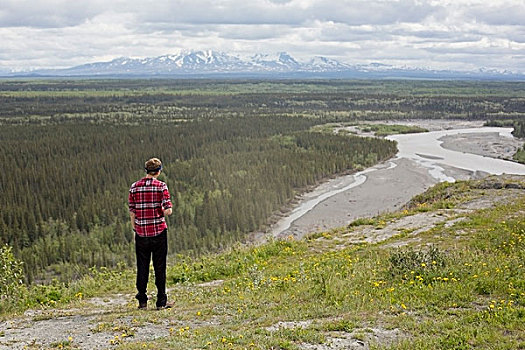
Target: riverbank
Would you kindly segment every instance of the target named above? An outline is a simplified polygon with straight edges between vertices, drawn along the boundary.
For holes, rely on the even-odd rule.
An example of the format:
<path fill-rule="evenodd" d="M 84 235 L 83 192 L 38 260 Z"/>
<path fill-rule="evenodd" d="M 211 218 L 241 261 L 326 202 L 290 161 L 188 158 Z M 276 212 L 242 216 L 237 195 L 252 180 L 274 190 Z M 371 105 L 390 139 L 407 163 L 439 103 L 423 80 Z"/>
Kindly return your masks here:
<path fill-rule="evenodd" d="M 358 218 L 370 217 L 399 209 L 414 196 L 424 191 L 438 182 L 445 180 L 464 180 L 482 177 L 488 173 L 462 169 L 458 167 L 443 165 L 438 166 L 441 176 L 437 177 L 419 162 L 405 157 L 400 157 L 376 166 L 361 173 L 345 176 L 326 182 L 311 192 L 301 196 L 296 207 L 287 215 L 270 227 L 267 237 L 280 237 L 293 236 L 299 239 L 310 233 L 324 231 L 344 226 Z M 521 145 L 520 141 L 503 136 L 496 132 L 472 134 L 459 134 L 443 137 L 442 148 L 497 158 L 505 158 L 516 147 Z M 414 120 L 399 122 L 393 121 L 388 123 L 394 124 L 413 125 L 435 131 L 480 128 L 483 122 L 439 120 Z M 431 154 L 420 155 L 438 163 L 439 159 L 433 159 Z"/>

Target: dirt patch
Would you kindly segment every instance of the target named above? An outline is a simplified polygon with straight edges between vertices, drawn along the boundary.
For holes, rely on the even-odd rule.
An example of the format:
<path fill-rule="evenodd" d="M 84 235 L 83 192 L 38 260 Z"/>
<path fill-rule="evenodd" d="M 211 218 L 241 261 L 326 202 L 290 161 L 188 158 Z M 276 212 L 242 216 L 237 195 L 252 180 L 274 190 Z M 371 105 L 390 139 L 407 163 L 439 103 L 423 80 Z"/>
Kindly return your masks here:
<path fill-rule="evenodd" d="M 124 294 L 117 294 L 104 297 L 98 297 L 85 300 L 81 306 L 68 309 L 55 309 L 27 310 L 22 316 L 0 324 L 0 349 L 38 349 L 59 348 L 67 345 L 71 348 L 82 349 L 104 349 L 122 341 L 123 328 L 127 330 L 126 336 L 131 336 L 130 332 L 135 330 L 131 324 L 130 317 L 117 320 L 120 327 L 107 327 L 103 329 L 97 329 L 97 326 L 106 315 L 111 315 L 128 313 L 135 308 L 135 301 L 132 295 Z M 162 333 L 156 330 L 157 334 Z"/>
<path fill-rule="evenodd" d="M 130 294 L 118 294 L 108 297 L 96 297 L 88 299 L 87 302 L 96 306 L 108 307 L 119 306 L 123 306 L 127 305 L 130 301 L 130 300 L 134 300 L 134 296 Z"/>
<path fill-rule="evenodd" d="M 311 325 L 313 321 L 311 320 L 307 320 L 305 321 L 285 322 L 278 322 L 278 323 L 266 328 L 267 331 L 274 332 L 279 330 L 280 329 L 288 329 L 303 328 L 307 328 Z"/>
<path fill-rule="evenodd" d="M 389 330 L 381 328 L 365 328 L 361 329 L 357 329 L 352 332 L 331 332 L 327 334 L 327 340 L 325 344 L 300 344 L 301 349 L 316 350 L 353 350 L 355 349 L 366 350 L 370 349 L 372 345 L 376 347 L 379 346 L 390 346 L 400 341 L 400 339 L 407 337 L 402 332 L 396 329 Z"/>
<path fill-rule="evenodd" d="M 346 242 L 351 244 L 366 243 L 377 243 L 391 238 L 397 235 L 404 234 L 414 237 L 420 233 L 430 230 L 438 224 L 445 222 L 456 216 L 455 210 L 440 210 L 436 212 L 425 212 L 403 217 L 390 223 L 380 223 L 375 226 L 369 225 L 358 227 L 354 230 L 341 236 L 341 240 L 346 240 Z"/>
<path fill-rule="evenodd" d="M 221 286 L 224 282 L 224 280 L 213 280 L 213 281 L 197 284 L 197 287 L 208 288 L 213 287 L 217 287 Z"/>
<path fill-rule="evenodd" d="M 298 345 L 302 349 L 320 350 L 369 349 L 371 345 L 378 346 L 389 346 L 394 344 L 399 341 L 408 337 L 408 335 L 404 334 L 398 329 L 385 329 L 381 327 L 367 327 L 365 328 L 357 328 L 350 332 L 340 331 L 331 331 L 323 332 L 326 337 L 326 342 L 319 344 L 302 343 Z M 276 332 L 282 329 L 308 329 L 319 320 L 306 320 L 302 321 L 297 321 L 279 322 L 271 326 L 266 328 L 267 331 Z"/>
<path fill-rule="evenodd" d="M 46 319 L 37 320 L 30 318 L 19 319 L 0 325 L 0 331 L 3 335 L 0 339 L 0 349 L 22 349 L 33 348 L 40 349 L 59 346 L 58 344 L 74 344 L 83 349 L 98 349 L 107 348 L 110 341 L 114 336 L 105 332 L 97 333 L 93 333 L 92 328 L 95 320 L 99 315 L 56 316 Z"/>

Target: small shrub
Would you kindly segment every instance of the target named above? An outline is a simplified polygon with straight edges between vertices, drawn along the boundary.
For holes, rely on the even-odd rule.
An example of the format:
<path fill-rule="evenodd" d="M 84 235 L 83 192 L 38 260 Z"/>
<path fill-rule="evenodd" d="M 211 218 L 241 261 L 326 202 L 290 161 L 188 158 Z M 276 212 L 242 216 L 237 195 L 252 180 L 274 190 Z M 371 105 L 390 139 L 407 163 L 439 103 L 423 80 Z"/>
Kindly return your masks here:
<path fill-rule="evenodd" d="M 375 225 L 377 221 L 375 219 L 369 218 L 360 218 L 358 219 L 357 219 L 348 224 L 348 226 L 349 228 L 354 227 L 368 225 Z"/>
<path fill-rule="evenodd" d="M 519 162 L 520 163 L 525 163 L 525 146 L 522 148 L 518 149 L 516 153 L 515 153 L 513 157 L 515 161 Z"/>
<path fill-rule="evenodd" d="M 468 182 L 462 181 L 458 181 L 454 183 L 446 182 L 439 183 L 425 192 L 421 194 L 414 196 L 406 206 L 409 209 L 416 209 L 419 211 L 428 211 L 432 209 L 442 209 L 453 208 L 459 199 L 467 194 L 470 188 Z"/>
<path fill-rule="evenodd" d="M 16 259 L 12 253 L 12 248 L 7 245 L 0 248 L 0 299 L 4 299 L 18 294 L 23 284 L 23 273 L 22 262 Z"/>
<path fill-rule="evenodd" d="M 430 272 L 435 272 L 445 267 L 446 265 L 447 258 L 444 252 L 440 251 L 437 247 L 432 246 L 427 250 L 416 251 L 412 248 L 396 251 L 391 254 L 389 259 L 390 265 L 390 273 L 394 276 L 402 275 L 413 273 L 421 275 L 427 274 Z"/>
<path fill-rule="evenodd" d="M 458 332 L 453 332 L 441 337 L 439 345 L 440 349 L 452 349 L 465 350 L 473 348 L 469 345 L 467 336 L 463 334 L 458 334 Z"/>
<path fill-rule="evenodd" d="M 324 325 L 322 329 L 326 331 L 332 331 L 347 332 L 349 333 L 356 329 L 358 326 L 355 322 L 347 320 L 340 320 L 336 321 L 330 322 Z"/>

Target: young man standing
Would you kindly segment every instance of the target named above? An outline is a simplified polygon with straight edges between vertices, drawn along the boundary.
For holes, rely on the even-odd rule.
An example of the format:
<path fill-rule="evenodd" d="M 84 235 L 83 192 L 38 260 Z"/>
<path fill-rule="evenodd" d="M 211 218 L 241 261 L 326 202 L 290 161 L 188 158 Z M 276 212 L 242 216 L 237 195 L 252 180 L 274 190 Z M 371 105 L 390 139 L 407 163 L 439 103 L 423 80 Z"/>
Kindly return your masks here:
<path fill-rule="evenodd" d="M 157 158 L 151 158 L 145 164 L 146 176 L 131 185 L 128 199 L 131 222 L 135 235 L 135 241 L 137 265 L 137 274 L 136 285 L 138 292 L 136 298 L 139 303 L 139 309 L 147 308 L 147 289 L 150 261 L 152 257 L 155 276 L 155 282 L 157 289 L 157 299 L 156 303 L 157 309 L 167 308 L 166 281 L 167 235 L 167 228 L 165 217 L 172 214 L 172 205 L 169 192 L 166 184 L 157 179 L 162 170 L 162 162 Z"/>

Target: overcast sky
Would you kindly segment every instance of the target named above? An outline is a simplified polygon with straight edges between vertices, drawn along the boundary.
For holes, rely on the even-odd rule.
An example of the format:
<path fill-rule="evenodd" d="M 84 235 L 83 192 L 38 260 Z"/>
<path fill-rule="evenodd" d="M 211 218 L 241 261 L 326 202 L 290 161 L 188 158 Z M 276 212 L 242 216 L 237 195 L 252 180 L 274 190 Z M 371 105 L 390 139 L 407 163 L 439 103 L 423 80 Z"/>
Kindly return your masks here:
<path fill-rule="evenodd" d="M 299 60 L 305 60 L 314 56 L 323 56 L 354 64 L 376 62 L 414 67 L 446 68 L 464 70 L 483 67 L 525 72 L 525 0 L 0 0 L 0 70 L 61 67 L 65 67 L 122 57 L 153 57 L 190 49 L 200 50 L 209 49 L 242 55 L 286 51 Z"/>

